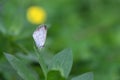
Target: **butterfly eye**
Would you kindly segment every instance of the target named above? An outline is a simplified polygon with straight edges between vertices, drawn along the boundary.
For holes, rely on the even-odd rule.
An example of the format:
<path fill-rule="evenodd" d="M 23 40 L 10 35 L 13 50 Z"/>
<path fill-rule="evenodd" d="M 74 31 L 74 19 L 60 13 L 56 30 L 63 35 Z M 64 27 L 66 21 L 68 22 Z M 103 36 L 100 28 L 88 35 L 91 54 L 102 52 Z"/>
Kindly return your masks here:
<path fill-rule="evenodd" d="M 46 40 L 47 30 L 45 25 L 43 25 L 45 24 L 41 25 L 35 30 L 33 34 L 33 38 L 35 42 L 37 47 L 40 48 L 42 48 L 44 45 Z"/>

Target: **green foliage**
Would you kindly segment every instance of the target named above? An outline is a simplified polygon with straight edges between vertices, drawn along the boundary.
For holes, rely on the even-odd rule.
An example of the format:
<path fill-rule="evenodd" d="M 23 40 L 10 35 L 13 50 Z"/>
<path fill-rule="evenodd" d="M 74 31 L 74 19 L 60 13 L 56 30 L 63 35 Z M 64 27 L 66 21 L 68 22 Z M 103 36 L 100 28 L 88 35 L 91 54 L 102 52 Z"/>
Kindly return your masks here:
<path fill-rule="evenodd" d="M 45 77 L 47 77 L 47 73 L 48 71 L 47 66 L 43 58 L 44 58 L 42 54 L 41 55 L 40 50 L 35 48 L 38 59 L 38 61 L 43 71 Z"/>
<path fill-rule="evenodd" d="M 60 72 L 55 70 L 50 70 L 52 71 L 49 71 L 47 76 L 47 80 L 65 80 L 65 78 L 61 76 L 61 73 Z"/>
<path fill-rule="evenodd" d="M 71 70 L 73 59 L 72 60 L 73 55 L 72 57 L 72 53 L 71 49 L 67 48 L 69 49 L 66 49 L 62 51 L 57 54 L 51 59 L 50 64 L 47 65 L 45 64 L 43 59 L 40 59 L 44 56 L 40 55 L 42 53 L 37 53 L 38 58 L 39 62 L 39 64 L 40 64 L 44 74 L 45 78 L 45 80 L 65 80 L 67 79 L 69 74 Z M 22 64 L 24 63 L 12 55 L 8 54 L 5 54 L 6 57 L 10 63 L 13 67 L 24 80 L 37 80 L 36 78 L 25 65 L 26 64 Z M 73 78 L 72 80 L 80 80 L 78 79 L 84 80 L 89 80 L 87 79 L 92 80 L 93 80 L 93 78 L 91 74 L 92 73 L 86 73 L 88 74 L 84 74 L 84 75 Z M 48 69 L 47 67 L 48 65 Z"/>
<path fill-rule="evenodd" d="M 73 58 L 71 49 L 66 49 L 62 51 L 55 55 L 51 60 L 48 66 L 48 69 L 51 70 L 59 70 L 61 72 L 62 76 L 65 76 L 63 77 L 67 78 L 71 70 L 72 65 L 73 61 L 73 60 L 72 56 Z"/>
<path fill-rule="evenodd" d="M 31 36 L 33 32 L 33 30 L 39 25 L 35 25 L 28 22 L 26 18 L 26 13 L 28 8 L 35 5 L 35 6 L 39 6 L 43 8 L 47 13 L 47 19 L 45 23 L 48 24 L 48 34 L 47 41 L 45 46 L 45 50 L 48 54 L 53 53 L 51 54 L 56 53 L 61 50 L 67 47 L 71 47 L 74 54 L 73 53 L 74 59 L 74 65 L 71 72 L 71 75 L 78 75 L 79 73 L 83 73 L 85 72 L 94 70 L 95 74 L 95 80 L 115 80 L 120 79 L 120 25 L 120 1 L 118 0 L 58 0 L 24 0 L 0 0 L 0 78 L 3 80 L 19 80 L 15 74 L 16 74 L 11 68 L 4 57 L 3 52 L 6 52 L 18 57 L 21 58 L 27 57 L 28 63 L 30 65 L 36 70 L 37 70 L 39 75 L 42 75 L 39 77 L 43 78 L 42 72 L 38 69 L 39 65 L 36 64 L 37 62 L 30 58 L 29 54 L 30 55 L 35 53 L 33 47 L 33 40 Z M 24 54 L 24 56 L 18 56 L 18 54 Z M 33 56 L 33 58 L 35 58 L 36 59 L 37 58 Z"/>
<path fill-rule="evenodd" d="M 88 72 L 88 73 L 83 74 L 79 76 L 72 78 L 72 80 L 93 80 L 93 73 L 92 72 Z"/>
<path fill-rule="evenodd" d="M 32 71 L 29 71 L 31 70 L 27 68 L 29 67 L 25 66 L 24 62 L 23 62 L 12 55 L 5 53 L 5 55 L 8 60 L 13 67 L 21 77 L 25 80 L 37 80 L 37 79 L 34 75 Z"/>

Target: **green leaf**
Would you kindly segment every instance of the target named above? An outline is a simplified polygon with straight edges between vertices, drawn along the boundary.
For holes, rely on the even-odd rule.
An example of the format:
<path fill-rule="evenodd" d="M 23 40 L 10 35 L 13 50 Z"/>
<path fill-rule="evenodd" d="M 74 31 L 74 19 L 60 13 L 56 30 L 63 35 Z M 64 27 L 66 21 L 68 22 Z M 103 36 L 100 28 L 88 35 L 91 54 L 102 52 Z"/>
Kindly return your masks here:
<path fill-rule="evenodd" d="M 47 80 L 64 80 L 66 79 L 62 77 L 59 71 L 53 70 L 54 71 L 49 71 L 47 75 Z"/>
<path fill-rule="evenodd" d="M 79 76 L 73 78 L 70 80 L 93 80 L 93 73 L 92 72 L 88 72 L 88 73 L 83 74 Z"/>
<path fill-rule="evenodd" d="M 48 69 L 51 70 L 58 70 L 62 73 L 60 74 L 65 77 L 66 78 L 67 78 L 71 70 L 73 61 L 73 58 L 71 49 L 68 48 L 64 50 L 55 55 L 50 62 L 49 66 L 48 64 Z"/>
<path fill-rule="evenodd" d="M 38 79 L 34 76 L 35 75 L 31 73 L 33 72 L 29 70 L 27 66 L 25 66 L 24 62 L 21 61 L 14 56 L 9 54 L 5 53 L 5 55 L 7 59 L 13 67 L 21 77 L 25 80 L 36 80 Z"/>

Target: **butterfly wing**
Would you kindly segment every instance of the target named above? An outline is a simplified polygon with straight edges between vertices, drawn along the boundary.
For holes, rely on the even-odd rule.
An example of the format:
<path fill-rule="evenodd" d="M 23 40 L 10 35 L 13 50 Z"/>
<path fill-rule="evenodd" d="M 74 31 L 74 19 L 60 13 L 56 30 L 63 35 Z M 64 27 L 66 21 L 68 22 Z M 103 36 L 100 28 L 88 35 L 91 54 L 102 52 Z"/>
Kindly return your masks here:
<path fill-rule="evenodd" d="M 35 42 L 37 47 L 40 48 L 42 48 L 44 45 L 46 40 L 47 30 L 45 25 L 42 25 L 40 26 L 35 30 L 33 34 L 33 38 Z"/>

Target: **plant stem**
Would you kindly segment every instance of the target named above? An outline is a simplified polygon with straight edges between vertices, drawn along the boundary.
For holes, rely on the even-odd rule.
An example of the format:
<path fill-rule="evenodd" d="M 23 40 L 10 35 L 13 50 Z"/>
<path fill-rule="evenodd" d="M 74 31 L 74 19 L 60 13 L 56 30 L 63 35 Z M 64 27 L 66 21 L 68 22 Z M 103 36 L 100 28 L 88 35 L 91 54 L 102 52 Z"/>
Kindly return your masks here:
<path fill-rule="evenodd" d="M 47 77 L 47 70 L 48 72 L 47 67 L 44 61 L 42 54 L 40 53 L 40 49 L 35 48 L 38 59 L 40 65 L 44 74 L 45 78 Z"/>

